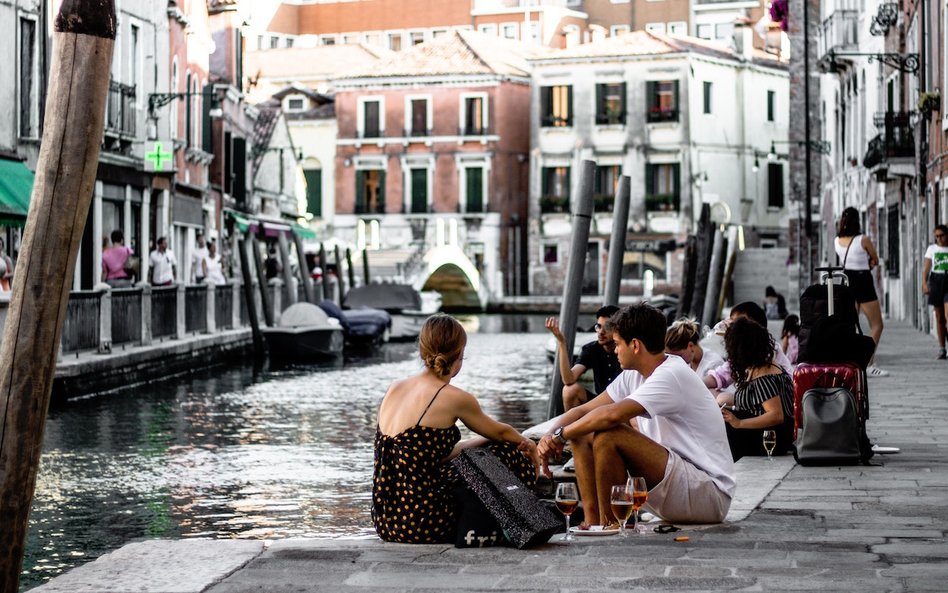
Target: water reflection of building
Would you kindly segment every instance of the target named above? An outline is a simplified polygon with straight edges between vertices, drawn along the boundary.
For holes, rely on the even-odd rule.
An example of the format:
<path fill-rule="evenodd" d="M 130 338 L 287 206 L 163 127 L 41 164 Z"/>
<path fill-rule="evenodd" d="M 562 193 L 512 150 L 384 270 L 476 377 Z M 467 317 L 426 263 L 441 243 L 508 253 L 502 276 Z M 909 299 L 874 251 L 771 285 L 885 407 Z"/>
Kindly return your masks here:
<path fill-rule="evenodd" d="M 788 120 L 786 63 L 753 47 L 752 31 L 742 26 L 734 36 L 735 50 L 698 39 L 637 32 L 531 59 L 533 74 L 530 201 L 529 274 L 531 295 L 561 294 L 572 230 L 569 213 L 575 204 L 580 164 L 587 159 L 595 160 L 594 207 L 583 294 L 602 295 L 613 217 L 611 212 L 620 175 L 631 178 L 631 204 L 622 287 L 623 294 L 642 294 L 644 271 L 653 274 L 657 291 L 672 291 L 681 285 L 681 259 L 676 244 L 692 233 L 703 203 L 722 204 L 714 211 L 717 220 L 746 225 L 748 245 L 786 245 L 786 176 L 783 163 L 771 155 L 772 142 L 785 138 Z"/>

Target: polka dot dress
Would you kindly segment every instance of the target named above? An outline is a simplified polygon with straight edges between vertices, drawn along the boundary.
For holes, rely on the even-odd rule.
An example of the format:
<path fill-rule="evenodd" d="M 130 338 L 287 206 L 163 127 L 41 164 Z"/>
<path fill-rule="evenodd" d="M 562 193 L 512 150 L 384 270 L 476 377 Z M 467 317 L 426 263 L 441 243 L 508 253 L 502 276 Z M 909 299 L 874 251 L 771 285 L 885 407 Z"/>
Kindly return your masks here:
<path fill-rule="evenodd" d="M 407 543 L 445 543 L 454 541 L 457 518 L 457 508 L 452 492 L 454 477 L 449 465 L 442 462 L 461 438 L 458 427 L 438 428 L 416 425 L 394 436 L 384 435 L 377 429 L 375 444 L 372 519 L 379 536 L 385 541 Z"/>

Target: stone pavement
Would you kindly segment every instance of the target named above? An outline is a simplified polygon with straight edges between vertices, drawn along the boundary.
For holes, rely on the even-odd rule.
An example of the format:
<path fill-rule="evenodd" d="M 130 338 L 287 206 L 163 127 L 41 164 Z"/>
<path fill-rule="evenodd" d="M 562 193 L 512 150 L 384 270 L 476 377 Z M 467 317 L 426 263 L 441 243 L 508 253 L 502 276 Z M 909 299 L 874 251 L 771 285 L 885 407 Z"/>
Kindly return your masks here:
<path fill-rule="evenodd" d="M 741 502 L 724 525 L 688 528 L 678 533 L 582 538 L 569 547 L 553 543 L 525 552 L 507 548 L 461 550 L 442 545 L 419 546 L 386 544 L 373 540 L 328 540 L 144 542 L 130 545 L 33 590 L 42 593 L 240 593 L 454 591 L 590 592 L 623 590 L 676 591 L 948 591 L 948 368 L 948 361 L 935 361 L 935 341 L 904 324 L 889 322 L 877 363 L 892 373 L 890 377 L 870 380 L 870 437 L 879 444 L 901 447 L 902 454 L 876 457 L 871 466 L 805 468 L 783 459 L 770 468 L 759 463 L 741 465 Z M 688 535 L 688 542 L 673 541 L 678 535 Z"/>

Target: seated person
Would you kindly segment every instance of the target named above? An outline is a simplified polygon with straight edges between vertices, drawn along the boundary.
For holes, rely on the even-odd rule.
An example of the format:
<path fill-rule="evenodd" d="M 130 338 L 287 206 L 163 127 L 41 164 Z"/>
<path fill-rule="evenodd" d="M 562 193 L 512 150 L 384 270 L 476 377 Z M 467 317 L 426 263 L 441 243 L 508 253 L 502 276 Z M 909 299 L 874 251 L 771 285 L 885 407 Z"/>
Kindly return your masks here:
<path fill-rule="evenodd" d="M 781 455 L 786 453 L 792 443 L 794 423 L 793 410 L 793 385 L 790 376 L 778 365 L 773 362 L 773 350 L 774 340 L 767 330 L 749 319 L 737 319 L 728 326 L 725 335 L 725 346 L 736 387 L 733 410 L 722 408 L 730 448 L 735 462 L 745 455 L 758 456 L 767 455 L 762 443 L 762 432 L 766 429 L 776 430 L 777 439 L 774 454 Z"/>
<path fill-rule="evenodd" d="M 767 320 L 762 308 L 754 302 L 747 301 L 736 305 L 731 310 L 727 325 L 739 318 L 746 318 L 756 322 L 763 327 L 767 329 Z M 719 390 L 723 390 L 730 386 L 733 380 L 729 363 L 727 362 L 713 369 L 706 375 L 702 379 L 708 388 Z M 792 377 L 793 367 L 789 360 L 780 348 L 774 343 L 773 347 L 774 361 Z M 729 395 L 720 394 L 718 398 L 718 404 L 733 403 Z"/>
<path fill-rule="evenodd" d="M 790 314 L 785 319 L 781 334 L 781 348 L 791 364 L 796 364 L 799 356 L 799 344 L 800 322 L 799 317 L 794 314 Z"/>
<path fill-rule="evenodd" d="M 727 516 L 735 486 L 734 469 L 720 412 L 711 395 L 694 372 L 681 358 L 664 354 L 666 320 L 661 312 L 646 303 L 622 308 L 610 321 L 617 355 L 624 372 L 598 397 L 561 415 L 557 428 L 541 438 L 538 449 L 545 473 L 549 474 L 547 459 L 560 452 L 567 441 L 571 444 L 576 460 L 577 480 L 586 515 L 592 522 L 597 516 L 604 525 L 614 522 L 609 503 L 611 485 L 626 483 L 627 473 L 644 477 L 649 489 L 648 501 L 644 507 L 667 521 L 686 523 L 719 523 Z M 637 420 L 638 430 L 629 424 L 632 418 Z"/>
<path fill-rule="evenodd" d="M 695 320 L 683 317 L 677 320 L 667 329 L 665 340 L 665 352 L 681 357 L 695 372 L 702 379 L 708 372 L 724 363 L 724 359 L 715 352 L 703 349 L 700 345 L 700 326 Z"/>
<path fill-rule="evenodd" d="M 385 541 L 409 543 L 444 543 L 454 541 L 458 517 L 457 506 L 452 489 L 455 477 L 447 462 L 466 448 L 487 444 L 487 439 L 504 442 L 492 450 L 522 481 L 532 486 L 535 482 L 537 457 L 535 444 L 507 424 L 498 422 L 484 414 L 474 396 L 450 384 L 452 378 L 461 371 L 466 335 L 461 325 L 449 315 L 439 314 L 426 319 L 419 335 L 419 348 L 424 367 L 421 373 L 391 384 L 379 408 L 374 461 L 372 519 L 378 534 Z M 457 420 L 484 437 L 461 442 Z"/>
<path fill-rule="evenodd" d="M 597 340 L 584 345 L 580 354 L 571 369 L 568 362 L 572 357 L 566 351 L 566 340 L 558 326 L 557 317 L 548 317 L 544 324 L 557 340 L 559 352 L 559 369 L 564 385 L 562 394 L 565 411 L 567 411 L 590 400 L 603 391 L 618 375 L 621 371 L 615 352 L 615 346 L 610 333 L 604 329 L 609 318 L 619 310 L 617 306 L 608 305 L 600 308 L 596 313 L 596 326 Z M 596 393 L 590 392 L 577 382 L 586 370 L 592 368 Z"/>

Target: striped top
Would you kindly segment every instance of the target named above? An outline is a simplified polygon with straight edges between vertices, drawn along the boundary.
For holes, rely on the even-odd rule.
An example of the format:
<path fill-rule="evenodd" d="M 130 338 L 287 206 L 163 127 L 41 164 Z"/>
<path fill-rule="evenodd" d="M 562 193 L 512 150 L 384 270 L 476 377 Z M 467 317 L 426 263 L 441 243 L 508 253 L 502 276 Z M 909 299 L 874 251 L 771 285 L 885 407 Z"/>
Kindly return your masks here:
<path fill-rule="evenodd" d="M 793 384 L 791 378 L 784 370 L 779 373 L 757 377 L 737 387 L 735 395 L 735 409 L 748 412 L 755 416 L 763 415 L 765 411 L 762 404 L 774 397 L 780 397 L 782 407 L 785 419 L 793 417 Z"/>

